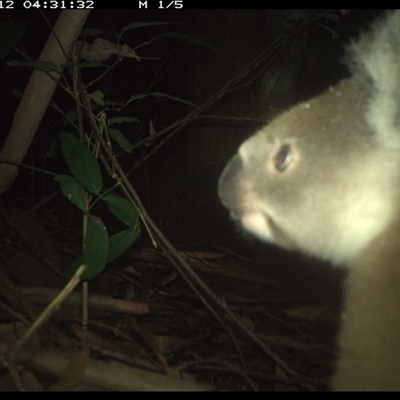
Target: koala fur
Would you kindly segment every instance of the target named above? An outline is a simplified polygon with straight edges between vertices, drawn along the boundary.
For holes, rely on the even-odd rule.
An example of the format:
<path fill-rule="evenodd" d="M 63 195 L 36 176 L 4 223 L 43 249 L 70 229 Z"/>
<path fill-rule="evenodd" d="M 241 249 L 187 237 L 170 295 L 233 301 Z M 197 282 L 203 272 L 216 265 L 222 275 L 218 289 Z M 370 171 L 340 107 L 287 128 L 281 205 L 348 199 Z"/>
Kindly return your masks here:
<path fill-rule="evenodd" d="M 329 261 L 335 265 L 347 267 L 349 271 L 345 284 L 345 301 L 336 368 L 331 384 L 333 390 L 400 390 L 400 11 L 395 11 L 374 23 L 370 30 L 347 48 L 349 68 L 353 75 L 314 99 L 304 102 L 285 112 L 242 144 L 237 153 L 228 163 L 219 180 L 218 193 L 222 203 L 230 212 L 231 217 L 240 222 L 244 229 L 261 239 L 290 250 L 297 250 Z"/>

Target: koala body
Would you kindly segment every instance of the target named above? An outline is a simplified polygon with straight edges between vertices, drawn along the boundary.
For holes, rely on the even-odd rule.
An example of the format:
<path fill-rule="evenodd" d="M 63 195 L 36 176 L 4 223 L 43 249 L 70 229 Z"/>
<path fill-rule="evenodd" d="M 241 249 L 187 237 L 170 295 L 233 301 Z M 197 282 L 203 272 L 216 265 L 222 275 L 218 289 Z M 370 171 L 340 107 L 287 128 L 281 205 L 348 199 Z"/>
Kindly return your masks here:
<path fill-rule="evenodd" d="M 349 66 L 354 76 L 344 80 L 320 96 L 298 105 L 281 115 L 242 144 L 237 153 L 225 167 L 218 184 L 218 193 L 222 203 L 247 231 L 263 240 L 290 250 L 298 250 L 348 268 L 349 274 L 345 284 L 345 302 L 336 369 L 332 382 L 332 388 L 338 390 L 400 390 L 400 11 L 395 11 L 374 24 L 370 30 L 349 46 Z"/>

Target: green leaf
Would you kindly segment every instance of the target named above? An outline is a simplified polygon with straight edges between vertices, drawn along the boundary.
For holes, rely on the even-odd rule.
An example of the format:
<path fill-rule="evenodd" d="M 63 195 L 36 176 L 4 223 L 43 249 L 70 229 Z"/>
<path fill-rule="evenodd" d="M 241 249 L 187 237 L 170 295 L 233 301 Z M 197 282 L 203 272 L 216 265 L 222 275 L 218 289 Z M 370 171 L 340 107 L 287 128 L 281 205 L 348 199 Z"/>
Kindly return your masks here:
<path fill-rule="evenodd" d="M 76 121 L 78 117 L 78 113 L 76 108 L 75 107 L 66 112 L 67 118 L 63 120 L 63 126 L 66 126 L 70 124 L 70 121 Z"/>
<path fill-rule="evenodd" d="M 122 34 L 127 31 L 133 29 L 144 27 L 154 26 L 170 24 L 182 24 L 182 22 L 165 22 L 154 21 L 150 22 L 134 22 L 129 24 L 122 28 L 121 33 Z"/>
<path fill-rule="evenodd" d="M 120 131 L 115 129 L 109 128 L 108 132 L 113 139 L 125 152 L 130 153 L 132 152 L 133 147 L 125 137 Z"/>
<path fill-rule="evenodd" d="M 100 91 L 98 90 L 90 94 L 88 94 L 88 98 L 90 98 L 93 102 L 102 107 L 104 107 L 105 102 L 104 101 L 104 94 Z"/>
<path fill-rule="evenodd" d="M 134 117 L 131 117 L 119 116 L 117 117 L 112 117 L 107 119 L 108 126 L 114 125 L 116 124 L 118 125 L 122 123 L 139 122 L 140 122 L 140 120 Z"/>
<path fill-rule="evenodd" d="M 169 94 L 158 92 L 154 92 L 149 95 L 156 97 L 164 98 L 164 97 L 176 102 L 178 102 L 195 107 L 197 106 L 193 103 L 184 99 L 182 99 L 178 97 L 169 95 Z"/>
<path fill-rule="evenodd" d="M 193 103 L 189 101 L 179 98 L 175 96 L 172 96 L 168 94 L 159 92 L 152 92 L 154 93 L 142 94 L 134 95 L 130 97 L 126 104 L 127 105 L 131 102 L 136 100 L 140 100 L 147 97 L 154 96 L 152 97 L 167 98 L 171 100 L 195 107 L 197 106 Z"/>
<path fill-rule="evenodd" d="M 27 23 L 0 23 L 0 58 L 2 61 L 12 48 L 22 39 Z"/>
<path fill-rule="evenodd" d="M 315 24 L 318 25 L 330 33 L 332 37 L 332 39 L 338 39 L 339 37 L 338 33 L 333 29 L 326 25 L 318 23 Z"/>
<path fill-rule="evenodd" d="M 7 63 L 7 65 L 15 67 L 23 66 L 27 66 L 46 72 L 59 72 L 59 69 L 56 64 L 52 61 L 44 61 L 34 60 L 36 61 L 27 62 L 11 61 Z"/>
<path fill-rule="evenodd" d="M 106 264 L 108 255 L 108 235 L 105 226 L 99 218 L 93 216 L 89 216 L 87 224 L 87 229 L 85 239 L 85 248 L 84 253 L 72 262 L 67 269 L 64 275 L 65 279 L 70 279 L 80 265 L 83 264 L 88 265 L 82 276 L 82 280 L 88 280 L 97 276 L 104 268 Z"/>
<path fill-rule="evenodd" d="M 111 212 L 119 219 L 123 222 L 130 228 L 133 230 L 137 229 L 138 225 L 138 213 L 136 208 L 127 200 L 123 198 L 111 194 L 104 197 L 104 198 Z"/>
<path fill-rule="evenodd" d="M 60 185 L 61 190 L 65 197 L 73 203 L 79 208 L 84 211 L 85 207 L 85 199 L 81 184 L 74 178 L 68 175 L 59 175 L 54 178 Z"/>
<path fill-rule="evenodd" d="M 130 229 L 122 231 L 114 235 L 110 238 L 109 243 L 108 257 L 107 262 L 111 262 L 119 256 L 129 248 L 137 238 L 140 230 L 139 228 L 132 230 Z"/>
<path fill-rule="evenodd" d="M 70 170 L 74 176 L 81 184 L 87 190 L 92 193 L 98 194 L 102 187 L 102 178 L 99 166 L 95 157 L 85 145 L 72 135 L 67 133 L 62 132 L 60 135 L 61 138 L 62 152 Z"/>
<path fill-rule="evenodd" d="M 77 67 L 81 69 L 84 68 L 94 68 L 105 67 L 107 66 L 100 61 L 94 60 L 92 61 L 81 61 L 75 62 L 71 61 L 67 61 L 65 65 L 67 67 Z"/>

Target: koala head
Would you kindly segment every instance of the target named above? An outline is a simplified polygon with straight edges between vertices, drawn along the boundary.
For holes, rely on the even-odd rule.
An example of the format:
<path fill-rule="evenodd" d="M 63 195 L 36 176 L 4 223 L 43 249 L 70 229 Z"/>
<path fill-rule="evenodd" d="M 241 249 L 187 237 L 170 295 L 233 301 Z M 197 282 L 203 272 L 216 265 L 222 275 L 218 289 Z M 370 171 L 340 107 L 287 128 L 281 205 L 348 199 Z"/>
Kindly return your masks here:
<path fill-rule="evenodd" d="M 398 198 L 399 150 L 382 139 L 375 128 L 368 123 L 364 115 L 369 104 L 359 95 L 358 84 L 351 79 L 344 80 L 321 96 L 300 104 L 281 115 L 242 144 L 237 153 L 228 163 L 219 180 L 218 193 L 222 203 L 230 212 L 231 216 L 241 224 L 243 228 L 259 238 L 288 249 L 296 249 L 329 260 L 335 264 L 346 265 L 385 227 L 396 212 Z"/>

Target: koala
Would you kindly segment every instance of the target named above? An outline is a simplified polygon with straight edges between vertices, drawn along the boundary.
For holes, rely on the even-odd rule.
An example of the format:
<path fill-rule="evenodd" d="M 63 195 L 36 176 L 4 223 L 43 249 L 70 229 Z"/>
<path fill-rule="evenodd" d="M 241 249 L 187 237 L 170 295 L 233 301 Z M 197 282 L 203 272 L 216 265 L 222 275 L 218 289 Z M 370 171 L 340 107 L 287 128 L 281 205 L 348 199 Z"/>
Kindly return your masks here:
<path fill-rule="evenodd" d="M 331 384 L 332 390 L 400 390 L 400 11 L 395 11 L 374 22 L 372 26 L 347 48 L 348 65 L 352 75 L 316 98 L 299 104 L 282 114 L 243 143 L 236 154 L 227 164 L 219 180 L 218 193 L 221 202 L 244 229 L 262 240 L 290 250 L 295 250 L 330 261 L 333 265 L 347 268 L 348 272 L 344 289 L 344 308 L 338 343 L 337 362 Z"/>

